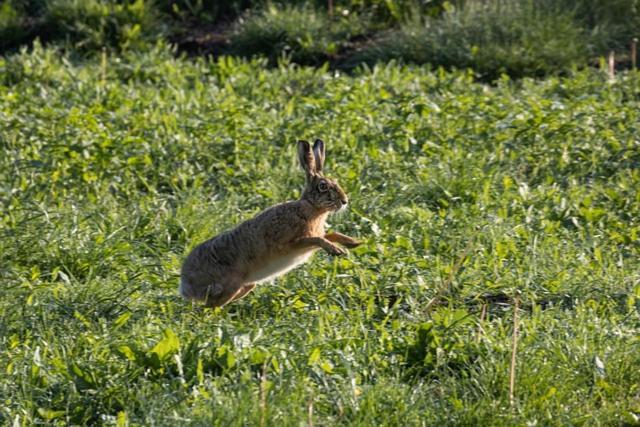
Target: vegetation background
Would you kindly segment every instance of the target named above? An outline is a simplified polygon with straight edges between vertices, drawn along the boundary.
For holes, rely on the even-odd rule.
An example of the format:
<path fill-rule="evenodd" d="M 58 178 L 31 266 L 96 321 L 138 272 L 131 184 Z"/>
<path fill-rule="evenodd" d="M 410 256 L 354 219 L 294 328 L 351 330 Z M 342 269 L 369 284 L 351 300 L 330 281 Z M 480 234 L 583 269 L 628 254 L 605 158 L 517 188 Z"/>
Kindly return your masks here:
<path fill-rule="evenodd" d="M 274 65 L 281 57 L 305 65 L 320 65 L 328 61 L 335 68 L 350 69 L 362 63 L 371 64 L 392 59 L 444 68 L 472 68 L 484 79 L 490 81 L 505 73 L 513 77 L 536 76 L 566 72 L 577 66 L 582 67 L 613 50 L 621 54 L 618 61 L 628 65 L 629 45 L 640 29 L 640 0 L 326 0 L 281 2 L 260 0 L 3 0 L 0 6 L 0 51 L 13 51 L 37 38 L 42 42 L 64 43 L 69 49 L 91 55 L 106 49 L 119 51 L 137 49 L 146 44 L 167 40 L 177 45 L 180 50 L 192 54 L 237 55 L 241 56 L 264 55 Z"/>
<path fill-rule="evenodd" d="M 0 355 L 0 423 L 8 425 L 575 425 L 638 425 L 640 415 L 640 74 L 630 66 L 629 45 L 640 27 L 638 1 L 368 1 L 303 2 L 213 1 L 4 0 L 0 4 Z M 181 300 L 176 293 L 180 263 L 192 246 L 272 205 L 298 196 L 303 178 L 295 159 L 295 139 L 319 137 L 328 143 L 327 169 L 350 194 L 350 210 L 330 220 L 334 227 L 366 242 L 347 256 L 335 259 L 318 252 L 312 262 L 224 309 L 209 311 Z M 615 77 L 598 68 L 601 56 L 615 50 L 620 66 Z"/>

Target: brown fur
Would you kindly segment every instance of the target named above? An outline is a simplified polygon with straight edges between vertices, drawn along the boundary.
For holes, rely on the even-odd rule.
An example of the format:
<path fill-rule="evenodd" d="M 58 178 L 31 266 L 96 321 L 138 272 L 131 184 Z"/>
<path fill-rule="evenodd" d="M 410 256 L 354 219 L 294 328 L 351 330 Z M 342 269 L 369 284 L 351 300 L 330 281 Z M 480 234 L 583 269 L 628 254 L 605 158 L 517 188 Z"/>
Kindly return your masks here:
<path fill-rule="evenodd" d="M 317 139 L 312 150 L 308 142 L 298 141 L 298 156 L 306 176 L 306 185 L 300 200 L 282 203 L 267 209 L 251 219 L 197 246 L 187 257 L 182 265 L 180 292 L 187 299 L 202 301 L 209 307 L 218 307 L 243 297 L 254 288 L 255 284 L 281 275 L 303 262 L 316 250 L 323 249 L 333 255 L 346 254 L 345 250 L 334 243 L 338 243 L 350 248 L 356 247 L 361 243 L 350 237 L 337 233 L 325 234 L 325 222 L 329 213 L 346 207 L 348 197 L 336 182 L 322 175 L 324 160 L 324 143 Z"/>

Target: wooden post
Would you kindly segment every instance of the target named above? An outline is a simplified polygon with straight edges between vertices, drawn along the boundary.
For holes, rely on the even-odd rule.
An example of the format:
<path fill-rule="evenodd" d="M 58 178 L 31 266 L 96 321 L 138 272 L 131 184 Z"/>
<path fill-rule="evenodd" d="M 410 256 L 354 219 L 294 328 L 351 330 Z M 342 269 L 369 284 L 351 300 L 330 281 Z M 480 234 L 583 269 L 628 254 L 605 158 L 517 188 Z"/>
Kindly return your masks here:
<path fill-rule="evenodd" d="M 637 61 L 637 44 L 638 38 L 634 38 L 632 39 L 630 56 L 631 58 L 631 69 L 635 70 L 636 69 Z"/>
<path fill-rule="evenodd" d="M 328 0 L 328 13 L 331 18 L 333 15 L 333 0 Z"/>

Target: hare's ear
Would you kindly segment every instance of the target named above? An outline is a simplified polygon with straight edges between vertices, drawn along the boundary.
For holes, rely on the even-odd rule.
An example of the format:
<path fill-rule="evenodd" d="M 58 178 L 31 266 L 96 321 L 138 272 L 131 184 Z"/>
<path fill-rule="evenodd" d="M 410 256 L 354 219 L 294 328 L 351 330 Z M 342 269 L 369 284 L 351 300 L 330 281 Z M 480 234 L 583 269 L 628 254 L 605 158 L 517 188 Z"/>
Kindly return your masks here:
<path fill-rule="evenodd" d="M 315 159 L 310 146 L 309 142 L 302 140 L 298 140 L 298 156 L 301 166 L 305 172 L 307 181 L 310 181 L 312 177 L 315 173 L 316 168 Z"/>
<path fill-rule="evenodd" d="M 315 169 L 317 173 L 321 173 L 324 165 L 325 155 L 325 148 L 324 143 L 321 139 L 316 139 L 313 148 L 316 166 Z"/>

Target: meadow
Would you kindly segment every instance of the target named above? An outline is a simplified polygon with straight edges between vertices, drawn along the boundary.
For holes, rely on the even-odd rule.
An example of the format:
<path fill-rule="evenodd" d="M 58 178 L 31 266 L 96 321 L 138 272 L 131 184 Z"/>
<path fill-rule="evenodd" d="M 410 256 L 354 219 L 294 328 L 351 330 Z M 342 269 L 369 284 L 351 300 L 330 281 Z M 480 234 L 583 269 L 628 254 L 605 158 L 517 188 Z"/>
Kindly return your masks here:
<path fill-rule="evenodd" d="M 472 72 L 448 72 L 392 63 L 342 72 L 285 63 L 269 69 L 265 60 L 183 58 L 161 43 L 144 53 L 105 53 L 84 61 L 36 43 L 33 50 L 0 57 L 0 423 L 7 425 L 507 425 L 638 425 L 640 416 L 640 73 L 629 71 L 611 80 L 596 69 L 540 80 L 502 78 L 490 85 L 477 82 Z M 298 198 L 304 177 L 296 161 L 295 140 L 321 137 L 327 144 L 327 175 L 337 178 L 350 197 L 349 211 L 329 219 L 332 227 L 365 242 L 343 258 L 317 253 L 312 261 L 224 309 L 207 310 L 178 298 L 177 290 L 180 262 L 194 245 L 278 202 Z"/>

